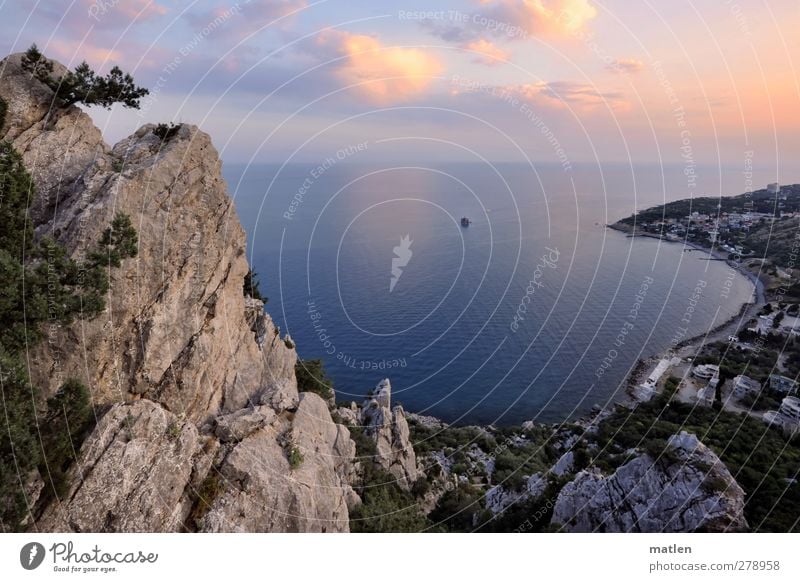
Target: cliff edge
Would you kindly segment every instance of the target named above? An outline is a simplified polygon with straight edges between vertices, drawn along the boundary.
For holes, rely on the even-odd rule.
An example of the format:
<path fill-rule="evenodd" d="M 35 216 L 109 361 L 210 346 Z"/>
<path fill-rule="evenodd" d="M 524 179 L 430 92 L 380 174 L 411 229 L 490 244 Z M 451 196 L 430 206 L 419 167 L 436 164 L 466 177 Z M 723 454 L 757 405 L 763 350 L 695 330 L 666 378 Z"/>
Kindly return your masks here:
<path fill-rule="evenodd" d="M 297 357 L 290 341 L 284 341 L 260 301 L 244 296 L 242 282 L 249 269 L 245 256 L 245 236 L 221 175 L 221 163 L 208 135 L 191 125 L 180 125 L 174 135 L 161 139 L 148 124 L 110 148 L 87 114 L 76 106 L 55 106 L 52 90 L 22 68 L 20 53 L 0 60 L 0 95 L 8 107 L 0 135 L 20 152 L 38 190 L 28 209 L 37 236 L 53 236 L 75 258 L 82 258 L 118 212 L 129 214 L 138 233 L 138 256 L 112 272 L 106 310 L 98 316 L 65 326 L 50 326 L 46 339 L 29 354 L 31 380 L 47 394 L 53 394 L 66 378 L 77 378 L 89 387 L 99 422 L 83 445 L 65 496 L 42 507 L 32 496 L 33 528 L 49 531 L 348 531 L 348 505 L 359 502 L 348 482 L 356 450 L 346 428 L 334 423 L 325 402 L 314 394 L 298 394 L 294 368 Z M 55 63 L 56 75 L 66 69 Z"/>

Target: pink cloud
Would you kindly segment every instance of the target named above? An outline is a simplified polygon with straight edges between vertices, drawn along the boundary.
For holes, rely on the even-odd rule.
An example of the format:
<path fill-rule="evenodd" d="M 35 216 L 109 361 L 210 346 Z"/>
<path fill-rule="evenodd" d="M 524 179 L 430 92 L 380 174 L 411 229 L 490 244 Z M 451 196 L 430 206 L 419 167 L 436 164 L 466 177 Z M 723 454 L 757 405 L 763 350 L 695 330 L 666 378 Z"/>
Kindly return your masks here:
<path fill-rule="evenodd" d="M 383 45 L 376 37 L 337 31 L 330 31 L 320 35 L 317 39 L 318 46 L 325 48 L 332 47 L 346 58 L 337 65 L 336 75 L 347 84 L 358 85 L 357 89 L 371 102 L 381 104 L 403 101 L 422 93 L 427 89 L 433 79 L 442 72 L 443 66 L 437 58 L 423 49 Z"/>
<path fill-rule="evenodd" d="M 78 41 L 73 41 L 57 39 L 53 39 L 44 50 L 47 56 L 65 64 L 79 62 L 85 60 L 95 65 L 99 65 L 111 62 L 117 62 L 121 60 L 122 55 L 119 51 L 105 48 L 87 43 L 82 43 Z"/>
<path fill-rule="evenodd" d="M 569 35 L 573 34 L 581 29 L 596 16 L 598 10 L 587 0 L 480 0 L 481 4 L 488 6 L 489 10 L 488 16 L 507 27 L 518 27 L 531 35 L 554 36 Z"/>
<path fill-rule="evenodd" d="M 619 58 L 621 59 L 616 59 L 607 66 L 608 69 L 615 72 L 633 74 L 637 73 L 644 69 L 644 63 L 640 60 L 633 58 Z"/>
<path fill-rule="evenodd" d="M 112 2 L 100 0 L 81 0 L 80 4 L 86 11 L 86 15 L 93 21 L 108 26 L 124 27 L 133 22 L 146 20 L 167 14 L 168 9 L 152 0 L 127 0 L 116 2 Z"/>
<path fill-rule="evenodd" d="M 473 61 L 490 66 L 495 66 L 501 64 L 509 59 L 510 54 L 493 43 L 482 38 L 475 41 L 470 42 L 464 45 L 464 48 L 475 53 L 479 53 Z"/>

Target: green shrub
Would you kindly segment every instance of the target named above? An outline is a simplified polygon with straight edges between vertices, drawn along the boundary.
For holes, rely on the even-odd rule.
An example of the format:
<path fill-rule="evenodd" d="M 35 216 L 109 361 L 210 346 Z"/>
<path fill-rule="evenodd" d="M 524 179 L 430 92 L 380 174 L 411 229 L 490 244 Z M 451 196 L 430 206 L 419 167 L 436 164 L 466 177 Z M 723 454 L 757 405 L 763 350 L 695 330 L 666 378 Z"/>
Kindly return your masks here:
<path fill-rule="evenodd" d="M 180 128 L 180 124 L 177 125 L 171 122 L 168 124 L 160 123 L 152 130 L 153 134 L 160 138 L 162 142 L 168 142 L 171 138 L 175 136 Z"/>
<path fill-rule="evenodd" d="M 172 420 L 168 425 L 166 429 L 166 436 L 172 440 L 175 440 L 179 438 L 181 434 L 181 429 L 180 424 Z"/>
<path fill-rule="evenodd" d="M 245 276 L 243 284 L 243 292 L 244 296 L 248 296 L 261 301 L 267 303 L 267 298 L 263 296 L 260 291 L 258 277 L 257 273 L 250 269 Z"/>
<path fill-rule="evenodd" d="M 4 123 L 7 110 L 7 105 L 5 101 L 1 96 L 0 98 L 0 129 L 2 129 Z"/>
<path fill-rule="evenodd" d="M 403 490 L 396 482 L 396 478 L 368 461 L 363 461 L 364 474 L 361 485 L 358 489 L 362 502 L 350 512 L 350 528 L 352 532 L 373 533 L 396 532 L 420 532 L 429 527 L 430 523 L 420 511 L 416 500 L 411 493 Z"/>
<path fill-rule="evenodd" d="M 296 446 L 292 446 L 290 450 L 288 458 L 291 469 L 294 470 L 298 469 L 302 464 L 304 460 L 304 457 L 301 451 Z"/>
<path fill-rule="evenodd" d="M 222 479 L 217 471 L 212 467 L 200 486 L 197 491 L 197 497 L 190 513 L 188 522 L 196 527 L 200 527 L 203 518 L 211 508 L 215 500 L 222 491 L 223 487 Z"/>
<path fill-rule="evenodd" d="M 107 265 L 113 267 L 120 267 L 122 259 L 135 257 L 138 253 L 138 236 L 129 216 L 123 213 L 117 213 L 113 219 L 111 226 L 105 230 L 99 242 L 96 250 L 90 254 L 90 260 L 93 265 Z"/>
<path fill-rule="evenodd" d="M 455 532 L 469 532 L 474 529 L 473 520 L 473 515 L 481 511 L 480 501 L 482 497 L 479 490 L 469 485 L 462 484 L 448 491 L 442 496 L 429 517 L 432 522 L 448 531 Z"/>
<path fill-rule="evenodd" d="M 301 392 L 312 392 L 327 400 L 333 398 L 334 394 L 332 381 L 327 375 L 322 361 L 318 359 L 311 359 L 309 360 L 298 360 L 295 367 L 298 389 Z"/>

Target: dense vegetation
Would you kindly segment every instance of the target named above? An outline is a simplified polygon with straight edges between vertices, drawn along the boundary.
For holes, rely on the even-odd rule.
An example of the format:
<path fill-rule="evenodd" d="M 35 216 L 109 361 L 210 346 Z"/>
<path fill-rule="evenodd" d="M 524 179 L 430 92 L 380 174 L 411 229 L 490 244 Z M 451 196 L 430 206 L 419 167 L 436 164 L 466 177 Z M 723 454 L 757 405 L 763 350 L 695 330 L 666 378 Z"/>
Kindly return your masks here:
<path fill-rule="evenodd" d="M 430 527 L 431 523 L 419 510 L 418 503 L 413 494 L 405 491 L 398 485 L 395 478 L 372 462 L 377 452 L 374 441 L 363 433 L 363 427 L 350 427 L 351 436 L 356 443 L 357 457 L 360 461 L 362 474 L 357 490 L 363 502 L 350 512 L 350 527 L 353 532 L 373 533 L 390 532 L 420 532 Z"/>
<path fill-rule="evenodd" d="M 773 222 L 764 221 L 755 224 L 747 235 L 742 241 L 742 245 L 756 257 L 766 257 L 779 266 L 796 266 L 797 261 L 798 243 L 796 236 L 800 230 L 800 219 L 785 216 Z M 800 295 L 796 288 L 792 294 L 796 296 Z"/>
<path fill-rule="evenodd" d="M 128 108 L 139 108 L 141 98 L 149 94 L 147 89 L 135 85 L 132 76 L 115 66 L 106 76 L 100 76 L 84 61 L 72 71 L 68 71 L 60 77 L 54 77 L 54 63 L 43 56 L 34 43 L 24 55 L 22 61 L 23 68 L 28 71 L 52 90 L 59 105 L 64 106 L 80 103 L 87 105 L 98 105 L 108 109 L 117 102 Z"/>
<path fill-rule="evenodd" d="M 67 380 L 50 399 L 30 382 L 24 363 L 24 354 L 43 337 L 45 324 L 65 324 L 77 317 L 92 317 L 104 309 L 104 297 L 109 287 L 108 268 L 118 266 L 124 258 L 135 256 L 137 249 L 137 236 L 127 216 L 118 214 L 84 261 L 79 263 L 68 257 L 63 247 L 51 239 L 35 240 L 26 211 L 35 193 L 33 183 L 18 154 L 8 142 L 0 141 L 0 280 L 0 415 L 3 429 L 0 433 L 0 531 L 17 530 L 29 510 L 26 485 L 37 468 L 45 482 L 43 499 L 63 494 L 66 488 L 65 473 L 72 463 L 83 439 L 95 421 L 87 388 L 75 380 Z"/>
<path fill-rule="evenodd" d="M 776 366 L 779 354 L 780 345 L 785 341 L 774 334 L 770 334 L 769 339 L 764 339 L 764 347 L 758 351 L 738 348 L 726 342 L 717 342 L 704 346 L 701 355 L 696 358 L 694 363 L 698 365 L 703 364 L 714 364 L 720 366 L 720 380 L 731 379 L 736 376 L 742 374 L 746 375 L 761 382 L 765 381 L 769 375 L 776 372 Z M 770 345 L 775 341 L 778 345 Z"/>
<path fill-rule="evenodd" d="M 295 367 L 295 371 L 297 379 L 298 389 L 301 392 L 312 392 L 320 396 L 327 401 L 334 397 L 333 384 L 324 368 L 322 360 L 318 359 L 310 359 L 308 360 L 298 360 Z"/>

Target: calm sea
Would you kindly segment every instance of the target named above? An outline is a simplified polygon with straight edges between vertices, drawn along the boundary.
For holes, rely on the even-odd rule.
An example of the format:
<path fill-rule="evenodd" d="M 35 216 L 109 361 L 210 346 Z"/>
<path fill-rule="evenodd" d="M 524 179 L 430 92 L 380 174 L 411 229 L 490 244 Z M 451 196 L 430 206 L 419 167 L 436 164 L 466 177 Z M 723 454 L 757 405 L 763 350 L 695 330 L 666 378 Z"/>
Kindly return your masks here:
<path fill-rule="evenodd" d="M 267 308 L 283 332 L 292 335 L 303 358 L 322 358 L 334 379 L 339 400 L 359 400 L 383 377 L 391 378 L 395 399 L 410 410 L 461 423 L 515 424 L 530 418 L 549 423 L 577 416 L 620 395 L 622 381 L 637 359 L 657 354 L 675 342 L 708 330 L 730 318 L 753 293 L 752 284 L 720 262 L 704 260 L 699 252 L 684 252 L 682 245 L 629 237 L 604 227 L 636 209 L 691 195 L 743 192 L 743 178 L 732 172 L 729 184 L 720 185 L 718 171 L 708 173 L 706 190 L 689 191 L 681 168 L 613 165 L 600 167 L 576 166 L 569 173 L 557 166 L 544 166 L 451 164 L 389 167 L 350 164 L 333 159 L 323 165 L 226 166 L 225 174 L 249 239 L 249 259 L 260 277 L 262 292 L 269 297 Z M 472 220 L 466 229 L 459 222 L 463 216 Z"/>

